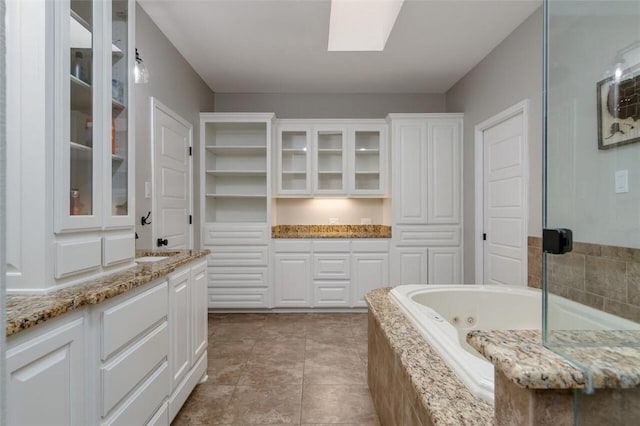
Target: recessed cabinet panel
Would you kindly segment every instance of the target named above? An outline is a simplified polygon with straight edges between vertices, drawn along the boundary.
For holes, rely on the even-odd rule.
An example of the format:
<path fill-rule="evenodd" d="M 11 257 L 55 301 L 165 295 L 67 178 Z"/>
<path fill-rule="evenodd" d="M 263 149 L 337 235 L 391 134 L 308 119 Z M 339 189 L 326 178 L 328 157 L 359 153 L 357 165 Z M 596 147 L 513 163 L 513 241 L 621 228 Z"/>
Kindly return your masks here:
<path fill-rule="evenodd" d="M 313 283 L 314 295 L 314 307 L 350 307 L 350 281 L 316 281 Z"/>
<path fill-rule="evenodd" d="M 347 254 L 343 255 L 337 254 L 333 255 L 329 254 L 318 254 L 313 256 L 314 264 L 314 279 L 350 279 L 350 255 Z"/>
<path fill-rule="evenodd" d="M 207 248 L 211 251 L 211 254 L 207 256 L 209 266 L 268 266 L 268 247 L 262 247 L 228 246 L 212 246 Z"/>
<path fill-rule="evenodd" d="M 101 256 L 102 244 L 99 238 L 73 241 L 75 240 L 60 242 L 56 243 L 56 260 L 55 277 L 60 278 L 100 267 L 102 261 Z"/>
<path fill-rule="evenodd" d="M 102 266 L 110 266 L 114 264 L 132 259 L 135 257 L 135 238 L 133 234 L 129 234 L 127 235 L 103 237 L 103 244 L 102 251 L 103 257 Z"/>
<path fill-rule="evenodd" d="M 146 291 L 128 299 L 102 312 L 102 360 L 105 360 L 117 350 L 167 315 L 168 307 L 168 300 L 167 283 L 164 282 Z"/>
<path fill-rule="evenodd" d="M 393 249 L 392 258 L 392 286 L 415 284 L 425 284 L 429 283 L 428 276 L 428 248 L 424 247 L 402 247 Z"/>
<path fill-rule="evenodd" d="M 461 252 L 460 248 L 452 247 L 429 248 L 429 284 L 462 284 L 461 279 Z"/>
<path fill-rule="evenodd" d="M 389 286 L 389 254 L 354 254 L 352 256 L 352 284 L 353 294 L 352 301 L 354 307 L 366 307 L 367 305 L 364 296 L 369 292 L 375 289 Z"/>
<path fill-rule="evenodd" d="M 191 306 L 190 291 L 190 271 L 186 270 L 179 273 L 175 274 L 169 278 L 169 289 L 170 307 L 169 318 L 171 326 L 171 346 L 172 350 L 170 355 L 171 391 L 175 390 L 176 387 L 189 370 L 190 366 L 190 355 L 189 314 Z"/>
<path fill-rule="evenodd" d="M 461 188 L 461 152 L 460 125 L 458 121 L 431 121 L 428 126 L 429 144 L 428 190 L 430 202 L 428 206 L 428 219 L 429 223 L 455 224 L 460 222 Z"/>
<path fill-rule="evenodd" d="M 208 330 L 207 295 L 207 266 L 206 261 L 193 266 L 191 270 L 191 311 L 193 314 L 191 328 L 191 346 L 192 350 L 191 359 L 194 363 L 207 349 L 208 338 L 207 334 Z"/>
<path fill-rule="evenodd" d="M 275 290 L 275 307 L 311 307 L 310 283 L 311 283 L 311 254 L 280 254 L 278 253 L 274 256 L 275 260 L 274 282 Z"/>
<path fill-rule="evenodd" d="M 392 124 L 394 137 L 392 145 L 393 149 L 393 197 L 395 222 L 399 224 L 415 224 L 426 223 L 428 218 L 427 205 L 428 196 L 427 187 L 428 172 L 427 167 L 427 155 L 426 124 L 419 122 L 412 123 L 400 122 Z"/>

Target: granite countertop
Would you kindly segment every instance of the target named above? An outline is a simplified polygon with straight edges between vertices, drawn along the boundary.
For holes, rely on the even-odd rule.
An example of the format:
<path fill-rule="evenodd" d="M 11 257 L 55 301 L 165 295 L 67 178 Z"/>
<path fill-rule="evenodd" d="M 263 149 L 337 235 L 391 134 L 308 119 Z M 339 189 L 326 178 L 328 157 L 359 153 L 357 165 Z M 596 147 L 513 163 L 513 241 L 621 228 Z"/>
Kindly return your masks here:
<path fill-rule="evenodd" d="M 510 380 L 522 387 L 533 389 L 584 389 L 589 381 L 594 389 L 613 388 L 632 388 L 640 386 L 640 349 L 636 346 L 640 339 L 640 331 L 554 331 L 550 337 L 554 343 L 572 362 L 542 345 L 541 332 L 532 330 L 502 330 L 500 331 L 473 331 L 467 334 L 468 343 L 494 364 L 495 368 L 503 373 Z M 587 376 L 583 367 L 591 373 Z"/>
<path fill-rule="evenodd" d="M 369 306 L 369 310 L 379 321 L 401 362 L 411 377 L 411 382 L 421 399 L 422 404 L 426 407 L 429 412 L 434 425 L 494 425 L 494 409 L 491 404 L 474 396 L 465 386 L 424 339 L 400 310 L 388 297 L 390 287 L 372 291 L 365 296 Z"/>
<path fill-rule="evenodd" d="M 186 263 L 209 254 L 209 250 L 184 250 L 162 251 L 138 250 L 135 257 L 152 256 L 171 256 L 167 259 L 155 262 L 147 262 L 138 264 L 122 271 L 92 279 L 80 284 L 43 294 L 23 295 L 6 295 L 6 335 L 9 336 L 53 318 L 86 305 L 97 304 L 167 275 Z"/>
<path fill-rule="evenodd" d="M 277 225 L 272 227 L 272 238 L 298 238 L 302 239 L 325 238 L 391 238 L 391 227 L 384 225 Z"/>

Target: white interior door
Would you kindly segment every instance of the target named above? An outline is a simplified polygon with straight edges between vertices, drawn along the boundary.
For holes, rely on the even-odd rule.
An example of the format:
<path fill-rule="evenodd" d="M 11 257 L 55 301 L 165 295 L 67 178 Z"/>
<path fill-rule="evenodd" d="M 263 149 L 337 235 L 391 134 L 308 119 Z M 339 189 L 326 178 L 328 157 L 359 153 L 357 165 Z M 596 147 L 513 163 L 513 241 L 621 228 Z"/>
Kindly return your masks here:
<path fill-rule="evenodd" d="M 154 186 L 153 195 L 154 199 L 153 246 L 158 248 L 181 249 L 192 248 L 191 211 L 191 167 L 192 125 L 153 98 L 152 100 L 153 139 L 154 153 Z"/>
<path fill-rule="evenodd" d="M 526 180 L 527 166 L 526 155 L 525 112 L 520 111 L 484 129 L 482 133 L 483 147 L 483 222 L 484 226 L 483 265 L 484 284 L 526 285 L 527 271 L 527 240 L 526 235 L 527 193 Z"/>

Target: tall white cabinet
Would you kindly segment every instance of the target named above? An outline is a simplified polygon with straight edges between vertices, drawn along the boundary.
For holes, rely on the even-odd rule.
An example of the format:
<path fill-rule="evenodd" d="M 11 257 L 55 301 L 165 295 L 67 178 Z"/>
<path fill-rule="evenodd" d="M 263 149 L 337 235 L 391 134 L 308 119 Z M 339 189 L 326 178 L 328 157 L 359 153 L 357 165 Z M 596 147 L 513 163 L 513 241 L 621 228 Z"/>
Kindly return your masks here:
<path fill-rule="evenodd" d="M 135 3 L 130 0 L 92 1 L 62 0 L 54 2 L 38 0 L 31 2 L 8 2 L 7 7 L 7 56 L 13 58 L 7 65 L 7 103 L 13 106 L 8 110 L 7 129 L 9 139 L 7 176 L 8 202 L 12 207 L 8 212 L 7 258 L 8 288 L 9 292 L 42 292 L 131 264 L 134 256 L 133 136 L 133 82 Z"/>
<path fill-rule="evenodd" d="M 213 308 L 261 308 L 270 307 L 272 295 L 268 271 L 269 255 L 271 204 L 271 144 L 274 115 L 257 113 L 201 113 L 200 120 L 202 181 L 204 185 L 201 202 L 202 210 L 201 215 L 204 219 L 202 240 L 204 247 L 211 250 L 208 263 L 208 307 Z M 292 135 L 291 147 L 298 147 L 300 134 Z"/>
<path fill-rule="evenodd" d="M 394 285 L 411 284 L 453 284 L 462 282 L 462 114 L 390 114 L 389 119 L 392 135 L 392 155 L 393 185 L 392 194 L 393 236 L 391 281 Z"/>

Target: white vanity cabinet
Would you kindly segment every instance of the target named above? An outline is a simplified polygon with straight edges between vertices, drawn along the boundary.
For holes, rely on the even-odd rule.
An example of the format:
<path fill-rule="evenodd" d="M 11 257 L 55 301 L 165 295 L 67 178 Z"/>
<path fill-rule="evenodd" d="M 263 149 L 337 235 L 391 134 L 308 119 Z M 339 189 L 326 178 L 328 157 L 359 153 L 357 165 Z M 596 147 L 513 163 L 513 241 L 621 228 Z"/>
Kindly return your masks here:
<path fill-rule="evenodd" d="M 26 330 L 8 339 L 8 349 L 6 354 L 7 426 L 40 425 L 83 425 L 87 423 L 85 407 L 90 399 L 87 395 L 85 383 L 85 336 L 86 324 L 82 311 L 51 321 L 31 330 Z"/>
<path fill-rule="evenodd" d="M 366 197 L 379 198 L 388 196 L 388 146 L 387 123 L 383 120 L 310 120 L 285 119 L 277 120 L 276 129 L 277 136 L 276 161 L 277 180 L 275 189 L 277 197 Z"/>
<path fill-rule="evenodd" d="M 88 305 L 11 336 L 7 340 L 7 392 L 9 425 L 169 425 L 197 383 L 206 378 L 208 340 L 206 294 L 206 260 L 199 260 L 183 266 L 168 276 L 95 305 Z"/>
<path fill-rule="evenodd" d="M 389 286 L 389 241 L 385 239 L 333 239 L 311 240 L 282 239 L 274 241 L 273 267 L 275 294 L 275 308 L 338 308 L 367 307 L 363 296 L 374 288 Z"/>
<path fill-rule="evenodd" d="M 392 267 L 391 274 L 393 285 L 412 284 L 461 284 L 462 273 L 462 114 L 389 114 L 392 137 L 392 159 L 393 181 L 392 200 L 393 246 L 391 250 Z"/>
<path fill-rule="evenodd" d="M 8 213 L 7 258 L 8 292 L 43 292 L 131 264 L 135 255 L 134 224 L 134 193 L 133 89 L 135 2 L 131 0 L 87 1 L 63 0 L 53 1 L 7 2 L 7 56 L 16 59 L 7 63 L 7 104 L 12 105 L 7 118 L 8 138 L 16 142 L 8 145 L 7 177 L 8 201 L 13 207 Z"/>

